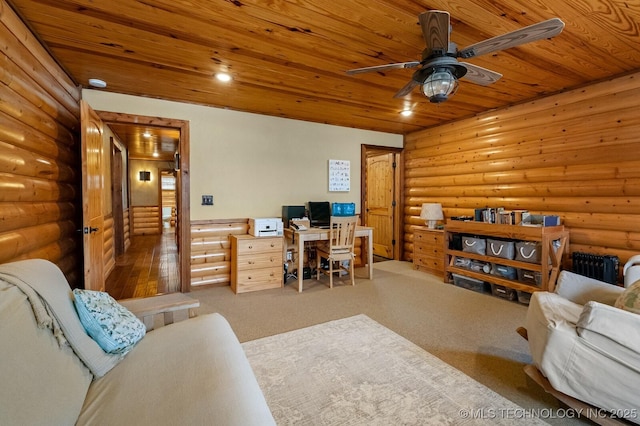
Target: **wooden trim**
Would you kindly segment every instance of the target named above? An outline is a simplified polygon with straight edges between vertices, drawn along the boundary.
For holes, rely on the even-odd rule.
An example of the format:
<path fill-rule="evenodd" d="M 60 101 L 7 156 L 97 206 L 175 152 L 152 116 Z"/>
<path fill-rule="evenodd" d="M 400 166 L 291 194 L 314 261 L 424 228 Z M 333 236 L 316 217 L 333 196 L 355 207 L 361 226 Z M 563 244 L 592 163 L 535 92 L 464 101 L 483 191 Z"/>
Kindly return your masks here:
<path fill-rule="evenodd" d="M 248 223 L 248 218 L 234 218 L 232 219 L 204 219 L 191 221 L 191 226 L 199 226 L 213 224 L 239 223 Z"/>
<path fill-rule="evenodd" d="M 124 220 L 123 216 L 124 212 L 122 197 L 123 186 L 122 151 L 115 141 L 113 137 L 110 137 L 111 165 L 111 184 L 112 192 L 111 196 L 112 204 L 112 210 L 114 233 L 113 243 L 114 249 L 114 254 L 116 257 L 124 253 Z"/>
<path fill-rule="evenodd" d="M 393 210 L 394 218 L 393 222 L 394 235 L 396 243 L 393 247 L 393 259 L 403 260 L 403 254 L 404 228 L 402 225 L 402 219 L 404 216 L 404 152 L 404 148 L 387 147 L 363 144 L 361 146 L 361 180 L 360 184 L 361 188 L 361 225 L 368 226 L 366 222 L 366 211 L 367 207 L 366 203 L 367 159 L 370 156 L 390 153 L 394 153 L 394 160 L 396 163 L 394 181 L 394 188 L 396 205 Z"/>
<path fill-rule="evenodd" d="M 113 123 L 139 125 L 145 125 L 175 128 L 180 130 L 179 152 L 180 156 L 180 169 L 177 174 L 177 183 L 176 188 L 179 193 L 178 200 L 178 218 L 176 226 L 178 253 L 178 266 L 181 292 L 191 292 L 190 251 L 191 236 L 190 231 L 190 145 L 190 137 L 189 122 L 184 120 L 104 111 L 96 111 L 105 124 Z"/>

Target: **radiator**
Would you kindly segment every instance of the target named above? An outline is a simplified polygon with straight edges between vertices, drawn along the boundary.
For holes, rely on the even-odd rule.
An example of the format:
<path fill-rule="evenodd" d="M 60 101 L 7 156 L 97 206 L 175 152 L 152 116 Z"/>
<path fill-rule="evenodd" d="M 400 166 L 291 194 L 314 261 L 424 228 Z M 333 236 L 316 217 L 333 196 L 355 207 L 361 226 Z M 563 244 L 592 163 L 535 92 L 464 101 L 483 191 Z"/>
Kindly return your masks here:
<path fill-rule="evenodd" d="M 609 255 L 598 255 L 589 253 L 573 252 L 572 255 L 572 269 L 575 273 L 612 284 L 617 284 L 619 267 L 619 260 L 617 256 Z"/>

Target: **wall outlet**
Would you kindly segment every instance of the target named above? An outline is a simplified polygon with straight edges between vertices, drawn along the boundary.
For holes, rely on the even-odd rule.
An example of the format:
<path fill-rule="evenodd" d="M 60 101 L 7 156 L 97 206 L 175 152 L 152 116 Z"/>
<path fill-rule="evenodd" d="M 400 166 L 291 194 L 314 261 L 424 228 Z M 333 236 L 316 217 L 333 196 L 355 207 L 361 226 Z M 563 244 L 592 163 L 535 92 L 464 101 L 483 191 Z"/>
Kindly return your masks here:
<path fill-rule="evenodd" d="M 287 251 L 286 254 L 286 261 L 292 261 L 293 255 L 292 251 Z"/>
<path fill-rule="evenodd" d="M 214 203 L 213 199 L 213 195 L 202 195 L 202 205 L 213 205 Z"/>

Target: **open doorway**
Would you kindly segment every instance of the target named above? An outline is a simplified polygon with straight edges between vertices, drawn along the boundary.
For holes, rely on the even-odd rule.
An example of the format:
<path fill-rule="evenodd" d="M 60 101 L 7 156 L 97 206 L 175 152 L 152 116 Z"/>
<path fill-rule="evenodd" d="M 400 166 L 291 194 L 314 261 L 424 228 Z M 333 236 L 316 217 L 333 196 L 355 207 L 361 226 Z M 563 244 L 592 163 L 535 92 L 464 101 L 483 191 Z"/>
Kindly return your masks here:
<path fill-rule="evenodd" d="M 177 253 L 176 272 L 179 285 L 177 289 L 182 292 L 190 292 L 190 237 L 189 216 L 189 121 L 101 111 L 96 111 L 100 118 L 116 133 L 129 152 L 127 164 L 133 159 L 140 160 L 156 158 L 158 154 L 170 152 L 170 158 L 165 158 L 164 164 L 172 164 L 170 168 L 164 167 L 155 171 L 159 190 L 157 207 L 158 211 L 158 227 L 164 226 L 162 219 L 162 181 L 161 177 L 164 170 L 173 175 L 175 204 L 173 214 L 175 218 L 172 229 Z M 177 144 L 169 145 L 166 135 L 148 139 L 141 135 L 145 127 L 157 129 L 165 135 L 169 132 L 175 132 L 177 136 Z M 129 209 L 129 221 L 134 228 L 133 211 Z M 138 171 L 132 170 L 129 176 L 137 175 Z M 175 148 L 167 148 L 168 145 Z"/>
<path fill-rule="evenodd" d="M 175 231 L 177 216 L 177 209 L 176 172 L 175 170 L 166 170 L 160 170 L 159 190 L 160 196 L 159 194 L 161 217 L 161 224 L 162 232 L 173 233 Z"/>
<path fill-rule="evenodd" d="M 374 228 L 373 237 L 374 260 L 401 260 L 401 249 L 400 244 L 403 239 L 400 221 L 402 209 L 402 167 L 402 149 L 398 148 L 362 145 L 361 151 L 362 183 L 361 198 L 363 224 Z"/>

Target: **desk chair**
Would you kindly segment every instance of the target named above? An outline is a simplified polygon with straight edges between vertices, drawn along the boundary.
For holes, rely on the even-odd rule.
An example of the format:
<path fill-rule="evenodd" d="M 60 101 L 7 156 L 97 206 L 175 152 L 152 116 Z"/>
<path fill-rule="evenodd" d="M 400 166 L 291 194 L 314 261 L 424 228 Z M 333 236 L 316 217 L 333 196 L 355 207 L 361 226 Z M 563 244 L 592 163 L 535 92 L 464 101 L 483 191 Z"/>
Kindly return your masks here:
<path fill-rule="evenodd" d="M 333 287 L 333 273 L 343 271 L 349 273 L 351 280 L 351 284 L 355 286 L 354 269 L 355 255 L 354 251 L 355 233 L 357 222 L 357 216 L 331 216 L 330 221 L 329 240 L 316 246 L 316 258 L 318 262 L 317 273 L 318 280 L 321 272 L 329 275 L 330 279 L 330 288 Z M 328 272 L 321 267 L 321 258 L 327 259 L 329 266 Z M 334 262 L 339 262 L 337 270 L 334 270 Z M 348 268 L 343 265 L 342 261 L 348 261 Z"/>

